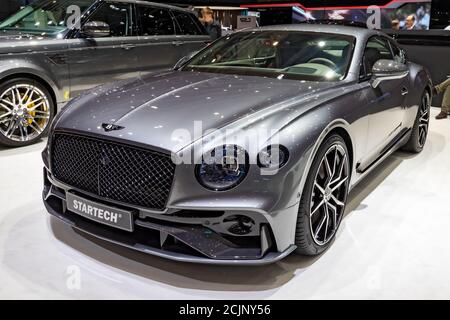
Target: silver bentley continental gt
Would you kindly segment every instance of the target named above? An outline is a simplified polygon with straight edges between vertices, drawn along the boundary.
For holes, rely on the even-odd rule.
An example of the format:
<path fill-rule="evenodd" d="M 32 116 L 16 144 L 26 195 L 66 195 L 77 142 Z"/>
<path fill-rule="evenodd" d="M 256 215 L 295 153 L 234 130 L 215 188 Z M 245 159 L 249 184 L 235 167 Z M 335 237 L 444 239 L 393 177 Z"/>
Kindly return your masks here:
<path fill-rule="evenodd" d="M 55 119 L 43 158 L 45 164 L 43 199 L 49 212 L 74 228 L 108 241 L 157 256 L 179 261 L 218 264 L 260 265 L 275 262 L 294 252 L 305 255 L 318 255 L 330 246 L 342 221 L 349 191 L 389 155 L 399 148 L 414 153 L 422 151 L 426 142 L 429 123 L 432 86 L 429 74 L 424 68 L 409 61 L 394 40 L 380 32 L 355 27 L 324 25 L 288 25 L 246 30 L 224 37 L 197 53 L 181 60 L 173 70 L 99 87 L 75 99 Z"/>

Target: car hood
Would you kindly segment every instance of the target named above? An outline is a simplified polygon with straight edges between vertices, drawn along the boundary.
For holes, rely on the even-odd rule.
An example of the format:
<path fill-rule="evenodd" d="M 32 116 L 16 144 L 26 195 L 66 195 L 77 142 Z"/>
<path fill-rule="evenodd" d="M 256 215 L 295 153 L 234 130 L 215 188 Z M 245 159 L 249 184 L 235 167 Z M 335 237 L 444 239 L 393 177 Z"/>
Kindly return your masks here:
<path fill-rule="evenodd" d="M 260 118 L 284 102 L 289 100 L 301 105 L 302 100 L 335 86 L 335 83 L 281 80 L 252 76 L 241 76 L 181 71 L 172 71 L 136 79 L 132 81 L 101 86 L 71 102 L 54 127 L 58 130 L 69 130 L 129 140 L 139 144 L 151 145 L 160 149 L 176 152 L 204 135 L 202 132 L 220 129 L 240 121 L 247 123 L 252 118 Z M 188 131 L 191 137 L 181 145 L 175 136 Z M 103 127 L 108 124 L 114 124 L 118 130 L 106 131 Z"/>

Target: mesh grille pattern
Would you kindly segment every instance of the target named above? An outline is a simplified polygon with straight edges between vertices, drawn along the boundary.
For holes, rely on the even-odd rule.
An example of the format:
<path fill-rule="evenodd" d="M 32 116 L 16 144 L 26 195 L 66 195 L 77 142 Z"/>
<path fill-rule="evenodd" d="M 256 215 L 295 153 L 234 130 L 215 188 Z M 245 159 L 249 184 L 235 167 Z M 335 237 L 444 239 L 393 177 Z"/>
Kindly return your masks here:
<path fill-rule="evenodd" d="M 52 172 L 56 179 L 71 186 L 100 196 L 108 199 L 158 210 L 164 210 L 170 192 L 174 176 L 175 166 L 169 156 L 151 151 L 143 150 L 125 145 L 74 135 L 57 133 L 53 138 L 52 153 Z"/>

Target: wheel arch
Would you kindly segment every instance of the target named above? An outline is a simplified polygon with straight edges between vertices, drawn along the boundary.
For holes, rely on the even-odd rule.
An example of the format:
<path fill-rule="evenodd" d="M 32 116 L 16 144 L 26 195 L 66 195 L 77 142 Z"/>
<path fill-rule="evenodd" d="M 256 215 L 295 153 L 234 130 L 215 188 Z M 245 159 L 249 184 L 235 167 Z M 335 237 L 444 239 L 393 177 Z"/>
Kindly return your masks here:
<path fill-rule="evenodd" d="M 342 137 L 345 143 L 349 153 L 350 167 L 350 176 L 353 172 L 354 166 L 355 153 L 355 149 L 352 137 L 349 123 L 343 119 L 336 119 L 327 125 L 322 131 L 316 140 L 316 141 L 312 147 L 310 154 L 308 158 L 303 177 L 301 182 L 299 192 L 302 194 L 306 183 L 307 177 L 310 171 L 314 160 L 320 147 L 331 135 L 336 134 Z"/>
<path fill-rule="evenodd" d="M 424 90 L 430 95 L 430 99 L 434 98 L 433 97 L 433 93 L 432 84 L 430 83 L 428 83 Z"/>
<path fill-rule="evenodd" d="M 349 153 L 349 158 L 351 167 L 353 167 L 354 159 L 354 149 L 352 140 L 350 135 L 347 130 L 344 127 L 338 126 L 334 128 L 324 137 L 322 143 L 331 136 L 331 135 L 336 134 L 342 137 L 345 143 Z"/>
<path fill-rule="evenodd" d="M 414 106 L 414 101 L 421 98 L 424 92 L 425 91 L 429 93 L 431 100 L 433 97 L 433 85 L 432 81 L 431 76 L 428 70 L 422 66 L 414 63 L 409 63 L 410 69 L 411 84 L 411 88 L 414 94 L 410 95 L 410 104 Z"/>

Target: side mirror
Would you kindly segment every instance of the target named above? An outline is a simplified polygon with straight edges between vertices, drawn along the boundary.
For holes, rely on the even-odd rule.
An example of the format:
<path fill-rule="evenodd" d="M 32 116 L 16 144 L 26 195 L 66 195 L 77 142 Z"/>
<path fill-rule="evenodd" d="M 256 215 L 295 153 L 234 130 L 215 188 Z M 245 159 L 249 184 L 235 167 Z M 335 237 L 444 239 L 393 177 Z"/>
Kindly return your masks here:
<path fill-rule="evenodd" d="M 83 35 L 89 38 L 95 38 L 106 37 L 110 36 L 110 27 L 107 23 L 99 21 L 90 21 L 83 25 L 81 32 Z"/>
<path fill-rule="evenodd" d="M 387 60 L 383 59 L 377 61 L 373 67 L 372 70 L 373 77 L 372 78 L 371 84 L 373 88 L 377 88 L 381 82 L 391 80 L 402 79 L 406 77 L 409 73 L 409 69 L 405 64 L 392 60 Z"/>
<path fill-rule="evenodd" d="M 173 70 L 177 70 L 184 66 L 188 61 L 198 53 L 198 51 L 195 51 L 183 57 L 174 65 Z"/>

